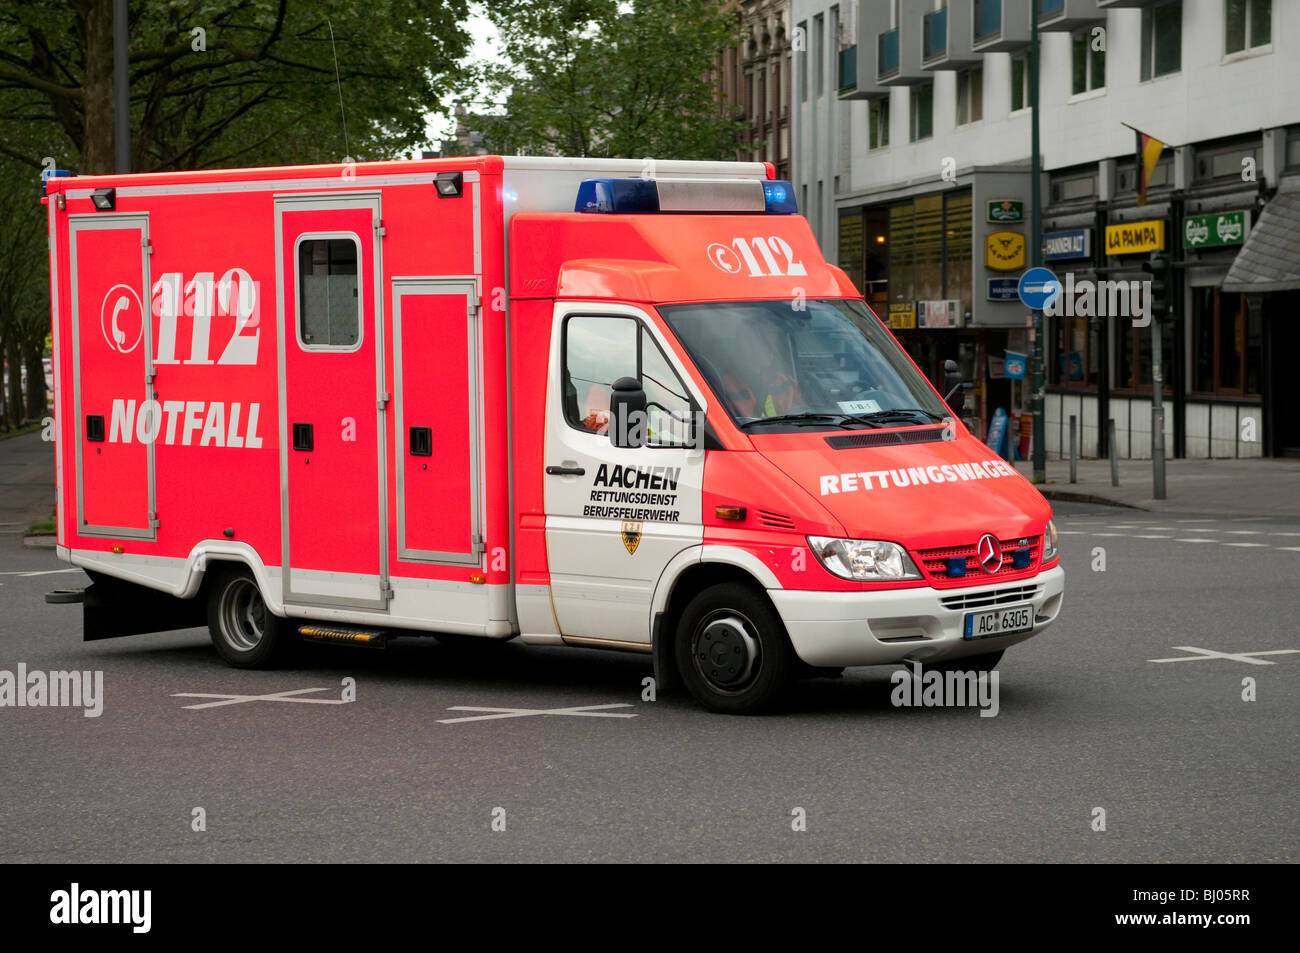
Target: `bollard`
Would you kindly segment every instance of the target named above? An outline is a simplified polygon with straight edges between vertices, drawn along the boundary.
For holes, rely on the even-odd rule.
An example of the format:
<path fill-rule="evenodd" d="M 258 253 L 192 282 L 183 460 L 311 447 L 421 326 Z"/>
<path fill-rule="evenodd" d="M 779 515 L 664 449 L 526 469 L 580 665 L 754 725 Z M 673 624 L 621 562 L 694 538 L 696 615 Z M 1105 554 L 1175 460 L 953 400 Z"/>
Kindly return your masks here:
<path fill-rule="evenodd" d="M 1069 482 L 1073 484 L 1077 483 L 1077 458 L 1078 454 L 1077 431 L 1077 419 L 1076 415 L 1070 415 L 1069 420 Z"/>
<path fill-rule="evenodd" d="M 1115 423 L 1112 417 L 1107 422 L 1109 451 L 1111 472 L 1111 484 L 1114 488 L 1119 486 L 1119 478 L 1117 452 Z"/>

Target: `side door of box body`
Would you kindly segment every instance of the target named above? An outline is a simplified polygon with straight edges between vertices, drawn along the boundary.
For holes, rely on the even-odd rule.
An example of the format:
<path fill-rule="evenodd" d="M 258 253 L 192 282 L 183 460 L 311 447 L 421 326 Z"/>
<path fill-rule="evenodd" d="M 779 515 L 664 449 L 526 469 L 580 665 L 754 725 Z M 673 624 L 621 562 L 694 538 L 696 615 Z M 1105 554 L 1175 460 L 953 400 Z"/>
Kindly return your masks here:
<path fill-rule="evenodd" d="M 286 603 L 386 610 L 391 595 L 387 576 L 384 424 L 388 397 L 384 383 L 380 195 L 370 191 L 282 195 L 275 197 L 277 252 L 284 599 Z"/>

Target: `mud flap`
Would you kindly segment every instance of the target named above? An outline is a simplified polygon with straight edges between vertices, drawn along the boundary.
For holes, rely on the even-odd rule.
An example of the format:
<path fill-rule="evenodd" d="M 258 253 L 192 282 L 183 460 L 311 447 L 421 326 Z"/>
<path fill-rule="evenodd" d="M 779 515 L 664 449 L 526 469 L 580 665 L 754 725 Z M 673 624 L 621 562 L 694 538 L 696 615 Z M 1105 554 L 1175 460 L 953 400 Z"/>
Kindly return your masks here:
<path fill-rule="evenodd" d="M 97 574 L 92 574 L 92 584 L 82 591 L 83 619 L 83 641 L 93 641 L 149 633 L 206 626 L 206 614 L 203 599 L 181 599 L 146 587 Z"/>

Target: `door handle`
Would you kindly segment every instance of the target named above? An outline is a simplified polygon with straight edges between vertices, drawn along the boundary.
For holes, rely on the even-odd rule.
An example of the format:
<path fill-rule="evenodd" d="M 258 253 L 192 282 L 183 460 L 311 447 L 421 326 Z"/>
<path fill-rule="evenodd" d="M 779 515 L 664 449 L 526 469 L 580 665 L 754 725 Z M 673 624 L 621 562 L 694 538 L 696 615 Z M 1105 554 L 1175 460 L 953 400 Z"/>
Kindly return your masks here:
<path fill-rule="evenodd" d="M 544 469 L 548 475 L 569 475 L 580 476 L 585 474 L 585 468 L 577 466 L 548 466 Z"/>

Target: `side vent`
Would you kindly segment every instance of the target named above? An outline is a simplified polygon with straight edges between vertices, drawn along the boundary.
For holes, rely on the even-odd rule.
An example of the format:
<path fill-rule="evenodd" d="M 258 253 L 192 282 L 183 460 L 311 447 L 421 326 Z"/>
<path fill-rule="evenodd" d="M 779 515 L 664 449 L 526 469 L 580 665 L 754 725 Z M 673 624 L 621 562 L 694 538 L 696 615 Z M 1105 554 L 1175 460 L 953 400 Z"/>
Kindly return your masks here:
<path fill-rule="evenodd" d="M 795 529 L 795 523 L 793 519 L 787 515 L 770 511 L 761 509 L 757 510 L 758 520 L 762 525 L 775 529 L 790 530 Z"/>

